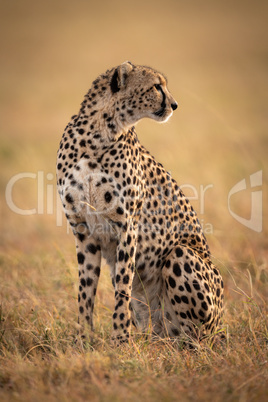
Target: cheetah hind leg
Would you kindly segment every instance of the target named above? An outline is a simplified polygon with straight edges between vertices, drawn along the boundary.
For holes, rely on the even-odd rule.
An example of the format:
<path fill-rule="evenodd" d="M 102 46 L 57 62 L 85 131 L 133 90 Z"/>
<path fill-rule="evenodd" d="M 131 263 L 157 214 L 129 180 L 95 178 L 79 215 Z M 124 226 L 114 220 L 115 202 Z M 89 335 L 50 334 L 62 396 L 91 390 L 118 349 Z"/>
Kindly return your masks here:
<path fill-rule="evenodd" d="M 203 261 L 197 252 L 188 247 L 180 246 L 175 248 L 168 256 L 163 267 L 162 273 L 166 286 L 166 292 L 168 300 L 168 304 L 172 306 L 173 314 L 169 312 L 165 314 L 165 318 L 171 318 L 166 326 L 171 337 L 179 333 L 180 337 L 184 338 L 199 339 L 206 335 L 215 331 L 220 315 L 218 305 L 215 301 L 220 287 L 214 279 L 215 274 L 213 268 L 212 264 Z M 176 318 L 174 320 L 174 312 Z"/>

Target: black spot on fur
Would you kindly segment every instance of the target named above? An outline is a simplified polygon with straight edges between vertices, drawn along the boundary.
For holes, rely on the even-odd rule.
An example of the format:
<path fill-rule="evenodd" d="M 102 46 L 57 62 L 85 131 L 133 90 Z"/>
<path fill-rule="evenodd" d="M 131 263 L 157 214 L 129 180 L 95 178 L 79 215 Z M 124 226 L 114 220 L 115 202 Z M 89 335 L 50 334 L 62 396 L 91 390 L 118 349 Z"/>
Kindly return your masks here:
<path fill-rule="evenodd" d="M 169 285 L 173 288 L 177 287 L 176 286 L 176 283 L 174 279 L 171 277 L 169 277 Z"/>
<path fill-rule="evenodd" d="M 83 242 L 85 238 L 85 235 L 81 233 L 78 233 L 77 235 L 80 242 Z"/>
<path fill-rule="evenodd" d="M 84 278 L 81 278 L 80 282 L 83 288 L 84 287 L 86 286 L 86 282 Z"/>
<path fill-rule="evenodd" d="M 83 264 L 85 259 L 85 257 L 83 253 L 79 252 L 77 255 L 78 262 L 79 264 Z"/>
<path fill-rule="evenodd" d="M 96 254 L 96 253 L 98 249 L 99 248 L 92 243 L 91 243 L 89 244 L 88 244 L 86 248 L 88 252 L 93 253 L 91 254 Z"/>
<path fill-rule="evenodd" d="M 124 284 L 128 284 L 129 282 L 129 275 L 125 275 L 123 278 L 123 282 Z"/>
<path fill-rule="evenodd" d="M 185 263 L 184 266 L 185 271 L 190 274 L 192 273 L 192 270 L 189 264 L 187 263 Z"/>
<path fill-rule="evenodd" d="M 118 213 L 116 214 L 123 215 L 124 212 L 122 208 L 120 207 L 118 207 L 116 211 Z"/>
<path fill-rule="evenodd" d="M 203 293 L 199 292 L 198 291 L 197 296 L 200 300 L 204 300 L 204 296 Z"/>
<path fill-rule="evenodd" d="M 174 263 L 173 267 L 173 271 L 176 276 L 179 277 L 181 276 L 181 269 L 178 263 Z"/>
<path fill-rule="evenodd" d="M 180 248 L 176 248 L 176 256 L 178 257 L 182 257 L 183 255 L 183 250 Z"/>
<path fill-rule="evenodd" d="M 191 293 L 191 292 L 192 291 L 190 286 L 186 281 L 185 283 L 185 287 L 188 292 Z"/>
<path fill-rule="evenodd" d="M 94 271 L 95 274 L 98 278 L 100 275 L 100 267 L 96 267 Z"/>
<path fill-rule="evenodd" d="M 175 295 L 174 298 L 177 303 L 181 303 L 181 298 L 179 296 Z"/>
<path fill-rule="evenodd" d="M 65 198 L 68 203 L 72 204 L 74 201 L 72 196 L 70 196 L 72 195 L 68 193 Z"/>
<path fill-rule="evenodd" d="M 182 302 L 186 303 L 184 304 L 189 304 L 189 300 L 188 300 L 187 296 L 182 296 L 181 298 Z"/>
<path fill-rule="evenodd" d="M 111 202 L 112 198 L 112 197 L 111 193 L 107 191 L 104 196 L 106 202 L 109 203 Z"/>
<path fill-rule="evenodd" d="M 124 259 L 124 252 L 125 251 L 121 250 L 119 252 L 119 258 L 118 256 L 119 261 L 123 261 Z"/>

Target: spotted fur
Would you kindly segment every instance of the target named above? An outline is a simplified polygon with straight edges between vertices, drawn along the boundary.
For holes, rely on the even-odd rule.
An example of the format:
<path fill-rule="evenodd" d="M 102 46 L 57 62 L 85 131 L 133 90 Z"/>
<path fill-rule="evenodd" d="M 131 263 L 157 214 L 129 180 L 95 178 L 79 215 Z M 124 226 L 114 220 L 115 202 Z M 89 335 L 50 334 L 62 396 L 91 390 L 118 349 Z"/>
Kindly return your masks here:
<path fill-rule="evenodd" d="M 145 331 L 151 322 L 153 332 L 158 335 L 176 337 L 185 334 L 201 337 L 216 332 L 222 314 L 223 296 L 223 283 L 219 272 L 211 261 L 208 245 L 195 212 L 174 179 L 139 142 L 133 125 L 142 118 L 148 117 L 160 122 L 166 122 L 178 105 L 167 89 L 167 80 L 163 75 L 148 67 L 134 65 L 127 62 L 97 77 L 85 97 L 78 114 L 72 117 L 64 132 L 58 152 L 57 165 L 57 177 L 58 189 L 66 215 L 75 236 L 80 280 L 78 297 L 80 322 L 82 326 L 87 322 L 93 330 L 93 317 L 94 301 L 101 269 L 101 256 L 105 258 L 110 267 L 112 280 L 115 290 L 115 303 L 112 338 L 118 343 L 129 339 L 132 320 Z"/>

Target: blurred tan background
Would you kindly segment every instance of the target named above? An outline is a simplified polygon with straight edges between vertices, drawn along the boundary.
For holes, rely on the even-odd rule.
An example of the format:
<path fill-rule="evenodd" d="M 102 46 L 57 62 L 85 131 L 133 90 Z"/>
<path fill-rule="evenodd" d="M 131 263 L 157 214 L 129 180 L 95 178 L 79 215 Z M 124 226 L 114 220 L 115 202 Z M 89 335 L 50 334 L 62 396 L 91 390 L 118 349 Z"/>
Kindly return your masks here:
<path fill-rule="evenodd" d="M 57 249 L 75 262 L 73 235 L 67 233 L 65 217 L 60 227 L 60 218 L 56 213 L 55 165 L 57 148 L 64 128 L 72 114 L 76 113 L 82 100 L 92 81 L 107 69 L 128 60 L 135 64 L 149 65 L 162 72 L 168 77 L 169 88 L 180 107 L 166 125 L 159 125 L 150 120 L 139 123 L 137 130 L 140 140 L 150 151 L 173 175 L 179 184 L 186 185 L 185 192 L 189 195 L 203 225 L 215 258 L 231 267 L 246 267 L 249 261 L 257 261 L 258 266 L 266 270 L 268 257 L 267 230 L 267 171 L 268 127 L 267 123 L 268 81 L 267 1 L 215 1 L 202 0 L 106 1 L 66 0 L 38 2 L 31 0 L 1 1 L 0 28 L 1 35 L 0 92 L 1 114 L 0 122 L 1 194 L 1 223 L 0 252 L 21 258 L 25 252 L 45 256 Z M 255 189 L 263 192 L 263 227 L 260 233 L 240 224 L 228 211 L 228 194 L 234 185 L 244 179 L 250 188 L 250 175 L 262 170 L 263 185 Z M 12 177 L 23 172 L 32 173 L 36 178 L 24 178 L 14 184 L 12 195 L 14 205 L 25 210 L 39 208 L 39 213 L 27 216 L 20 215 L 10 210 L 5 199 L 6 187 Z M 232 196 L 230 207 L 234 213 L 246 219 L 250 219 L 251 205 L 251 192 L 249 188 Z M 260 202 L 257 213 L 261 212 Z"/>

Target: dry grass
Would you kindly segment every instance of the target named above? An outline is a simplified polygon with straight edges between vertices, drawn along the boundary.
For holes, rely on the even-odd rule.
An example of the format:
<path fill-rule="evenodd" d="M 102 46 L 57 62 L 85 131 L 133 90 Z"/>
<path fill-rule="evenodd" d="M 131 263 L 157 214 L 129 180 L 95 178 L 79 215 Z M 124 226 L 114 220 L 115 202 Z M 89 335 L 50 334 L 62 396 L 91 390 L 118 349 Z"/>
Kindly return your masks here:
<path fill-rule="evenodd" d="M 0 401 L 77 401 L 81 400 L 104 401 L 176 401 L 263 401 L 267 399 L 267 347 L 268 343 L 267 322 L 268 249 L 267 238 L 267 112 L 267 60 L 266 26 L 267 2 L 225 1 L 182 2 L 173 0 L 148 2 L 135 1 L 135 8 L 120 0 L 92 5 L 84 0 L 36 2 L 26 0 L 1 3 L 1 82 L 0 157 L 1 165 L 0 188 L 1 192 L 0 275 Z M 109 343 L 113 305 L 113 293 L 107 268 L 103 267 L 97 295 L 95 317 L 96 333 L 92 342 L 84 347 L 75 344 L 77 305 L 77 272 L 73 238 L 66 234 L 66 226 L 56 226 L 56 202 L 55 179 L 49 180 L 46 175 L 55 172 L 56 152 L 62 131 L 70 116 L 76 111 L 89 84 L 100 72 L 127 59 L 135 63 L 148 64 L 163 71 L 169 77 L 169 87 L 181 106 L 167 125 L 157 125 L 150 121 L 142 122 L 137 129 L 140 139 L 181 184 L 190 184 L 197 189 L 197 200 L 191 200 L 206 229 L 208 224 L 213 231 L 207 235 L 215 261 L 225 279 L 225 313 L 223 324 L 226 340 L 198 345 L 192 350 L 182 349 L 170 341 L 156 341 L 135 333 L 130 345 L 114 350 Z M 259 170 L 263 170 L 263 231 L 257 233 L 239 224 L 228 212 L 227 199 L 230 189 L 238 182 Z M 30 216 L 17 215 L 7 206 L 4 195 L 8 181 L 15 173 L 44 171 L 44 213 Z M 14 186 L 13 199 L 20 208 L 35 208 L 37 204 L 37 182 L 26 178 Z M 236 213 L 249 219 L 251 194 L 248 190 L 233 199 L 231 206 Z M 47 197 L 49 185 L 53 185 L 53 214 L 47 214 Z M 203 211 L 200 186 L 213 185 L 207 190 Z M 185 191 L 192 197 L 193 193 L 189 188 Z"/>
<path fill-rule="evenodd" d="M 226 334 L 226 340 L 214 343 L 196 344 L 193 350 L 182 349 L 177 345 L 167 340 L 161 341 L 151 340 L 139 334 L 134 334 L 131 344 L 115 350 L 110 346 L 109 339 L 111 328 L 112 291 L 107 276 L 103 276 L 98 290 L 96 310 L 96 334 L 94 339 L 83 347 L 74 343 L 76 332 L 76 275 L 74 259 L 67 263 L 59 251 L 49 250 L 48 256 L 41 255 L 15 256 L 11 257 L 1 254 L 1 276 L 5 284 L 2 288 L 3 301 L 1 306 L 0 393 L 2 400 L 81 400 L 85 398 L 91 400 L 149 400 L 170 401 L 179 399 L 185 401 L 198 400 L 265 400 L 267 389 L 267 351 L 268 331 L 265 318 L 265 309 L 263 281 L 259 282 L 248 273 L 243 279 L 243 272 L 235 272 L 233 280 L 227 275 L 225 279 L 234 293 L 227 298 L 223 329 Z M 248 287 L 249 295 L 244 292 Z M 240 285 L 234 283 L 235 279 Z"/>

